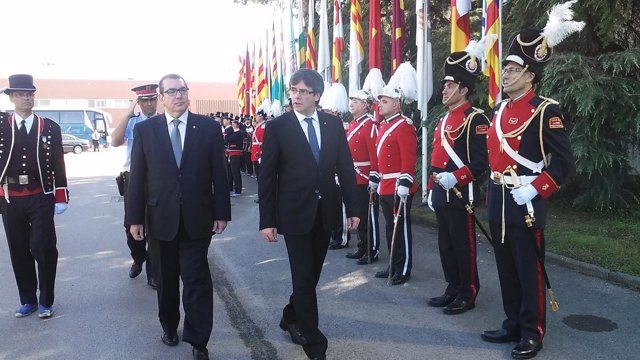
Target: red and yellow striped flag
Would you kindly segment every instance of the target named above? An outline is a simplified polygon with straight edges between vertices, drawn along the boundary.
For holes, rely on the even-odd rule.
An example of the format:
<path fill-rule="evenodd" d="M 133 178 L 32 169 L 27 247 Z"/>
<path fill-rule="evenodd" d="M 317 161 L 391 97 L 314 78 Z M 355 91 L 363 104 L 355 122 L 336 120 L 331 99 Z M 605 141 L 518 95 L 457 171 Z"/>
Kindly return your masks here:
<path fill-rule="evenodd" d="M 451 0 L 451 52 L 462 51 L 465 49 L 469 42 L 470 38 L 470 30 L 469 13 L 471 9 L 471 0 Z"/>
<path fill-rule="evenodd" d="M 404 28 L 405 24 L 404 0 L 393 0 L 392 5 L 392 57 L 391 72 L 392 74 L 404 60 L 404 52 L 405 32 Z"/>
<path fill-rule="evenodd" d="M 246 80 L 245 82 L 246 76 L 245 77 L 246 69 L 246 64 L 242 57 L 243 56 L 239 56 L 239 61 L 241 66 L 239 72 L 238 84 L 237 89 L 238 91 L 237 96 L 240 112 L 242 112 L 245 105 L 245 88 Z"/>
<path fill-rule="evenodd" d="M 262 52 L 262 46 L 260 46 L 258 58 L 258 62 L 257 79 L 256 84 L 257 82 L 256 95 L 256 105 L 259 106 L 261 105 L 263 101 L 269 97 L 268 92 L 267 84 L 266 75 L 263 57 Z"/>
<path fill-rule="evenodd" d="M 499 40 L 494 42 L 493 46 L 487 51 L 486 57 L 487 65 L 484 70 L 485 74 L 489 78 L 488 101 L 489 105 L 492 109 L 499 100 L 500 102 L 501 92 L 501 41 Z M 501 32 L 501 0 L 485 0 L 483 12 L 484 36 L 492 34 L 497 34 L 500 40 Z"/>
<path fill-rule="evenodd" d="M 360 81 L 361 64 L 364 59 L 364 46 L 363 35 L 360 0 L 350 0 L 350 10 L 351 14 L 350 19 L 350 25 L 349 72 L 349 94 L 352 95 L 361 88 Z"/>
<path fill-rule="evenodd" d="M 340 82 L 342 70 L 341 64 L 344 45 L 343 29 L 342 24 L 341 9 L 342 7 L 339 0 L 334 0 L 334 10 L 333 33 L 332 60 L 332 82 Z"/>
<path fill-rule="evenodd" d="M 307 37 L 306 62 L 306 68 L 309 69 L 316 70 L 317 66 L 317 62 L 316 61 L 317 57 L 315 43 L 314 23 L 315 21 L 315 4 L 314 0 L 309 0 L 309 6 L 307 28 Z"/>
<path fill-rule="evenodd" d="M 381 38 L 382 34 L 381 25 L 381 13 L 380 0 L 370 0 L 369 17 L 369 69 L 376 68 L 382 70 L 382 61 Z"/>

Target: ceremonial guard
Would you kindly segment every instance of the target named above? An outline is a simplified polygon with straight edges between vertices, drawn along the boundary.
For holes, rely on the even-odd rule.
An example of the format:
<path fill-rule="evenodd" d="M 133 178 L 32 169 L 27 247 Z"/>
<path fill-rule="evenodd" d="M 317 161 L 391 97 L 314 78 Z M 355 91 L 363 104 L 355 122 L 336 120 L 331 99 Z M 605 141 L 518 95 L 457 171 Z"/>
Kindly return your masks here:
<path fill-rule="evenodd" d="M 254 171 L 253 164 L 251 160 L 251 155 L 252 137 L 254 129 L 252 123 L 253 117 L 248 115 L 244 119 L 244 131 L 245 135 L 243 139 L 243 171 L 248 175 L 253 175 Z"/>
<path fill-rule="evenodd" d="M 262 145 L 264 136 L 266 121 L 265 122 L 266 113 L 263 109 L 259 109 L 256 113 L 254 121 L 254 130 L 252 134 L 251 149 L 251 160 L 253 164 L 254 169 L 256 178 L 259 182 L 261 156 L 262 150 Z M 259 199 L 255 199 L 254 201 L 259 203 Z"/>
<path fill-rule="evenodd" d="M 22 306 L 14 314 L 18 318 L 27 316 L 38 310 L 40 319 L 53 316 L 54 291 L 58 257 L 57 242 L 54 220 L 54 214 L 62 214 L 66 209 L 69 200 L 60 126 L 51 120 L 38 116 L 32 112 L 36 88 L 31 75 L 18 74 L 9 76 L 9 87 L 4 90 L 15 107 L 12 114 L 0 113 L 0 183 L 0 207 L 12 265 Z"/>
<path fill-rule="evenodd" d="M 548 199 L 567 178 L 574 165 L 570 142 L 565 127 L 565 119 L 556 101 L 536 95 L 533 86 L 542 78 L 544 65 L 551 56 L 552 48 L 573 32 L 582 28 L 583 24 L 572 21 L 572 12 L 566 4 L 559 4 L 550 13 L 550 19 L 544 31 L 527 29 L 516 34 L 503 61 L 502 78 L 504 92 L 508 98 L 496 106 L 487 141 L 491 177 L 488 187 L 488 213 L 506 318 L 499 330 L 485 331 L 481 339 L 491 342 L 518 342 L 511 354 L 513 358 L 522 359 L 532 358 L 541 350 L 546 331 L 546 312 L 545 281 L 550 289 L 544 265 L 545 241 L 543 232 L 546 222 Z"/>
<path fill-rule="evenodd" d="M 389 278 L 389 285 L 401 285 L 410 279 L 412 264 L 412 249 L 411 206 L 414 194 L 417 190 L 417 183 L 415 179 L 415 171 L 417 152 L 417 134 L 412 120 L 402 114 L 401 103 L 414 101 L 407 96 L 411 93 L 407 87 L 415 87 L 415 80 L 410 83 L 401 84 L 393 79 L 412 78 L 402 76 L 406 68 L 412 70 L 415 78 L 415 70 L 407 63 L 403 63 L 396 71 L 389 83 L 378 97 L 379 101 L 379 112 L 383 120 L 380 124 L 376 144 L 376 153 L 378 160 L 379 178 L 372 177 L 372 188 L 376 188 L 380 198 L 380 204 L 385 220 L 387 244 L 390 255 L 390 267 L 375 274 L 376 278 Z"/>
<path fill-rule="evenodd" d="M 231 130 L 225 137 L 226 148 L 227 152 L 230 172 L 229 180 L 230 196 L 234 197 L 240 195 L 242 192 L 242 187 L 241 164 L 244 154 L 243 153 L 243 141 L 245 134 L 240 127 L 240 122 L 238 118 L 231 121 Z"/>
<path fill-rule="evenodd" d="M 134 129 L 135 125 L 157 114 L 157 102 L 158 104 L 157 84 L 148 84 L 135 87 L 130 90 L 135 93 L 136 99 L 132 101 L 127 112 L 120 122 L 118 126 L 112 133 L 112 145 L 116 147 L 126 143 L 127 147 L 127 154 L 123 169 L 119 176 L 118 180 L 121 184 L 125 203 L 125 214 L 124 218 L 126 219 L 126 204 L 128 200 L 127 192 L 128 188 L 130 171 L 131 154 L 134 138 Z M 134 261 L 129 271 L 129 278 L 136 278 L 142 271 L 142 266 L 146 261 L 147 284 L 156 290 L 157 286 L 154 274 L 155 274 L 149 254 L 147 251 L 148 239 L 144 241 L 136 241 L 130 233 L 130 224 L 124 223 L 126 237 L 131 256 Z M 139 106 L 140 112 L 134 113 L 136 106 Z"/>
<path fill-rule="evenodd" d="M 356 188 L 360 223 L 358 227 L 358 237 L 357 250 L 346 255 L 347 258 L 356 259 L 357 265 L 364 265 L 378 261 L 379 251 L 379 228 L 378 224 L 379 208 L 379 202 L 377 194 L 369 189 L 370 178 L 378 179 L 379 177 L 375 143 L 378 135 L 378 126 L 369 113 L 370 107 L 374 100 L 373 96 L 368 91 L 360 90 L 350 97 L 350 103 L 349 107 L 354 119 L 348 124 L 347 137 L 356 175 Z"/>
<path fill-rule="evenodd" d="M 479 197 L 477 179 L 486 172 L 487 164 L 486 137 L 489 126 L 489 121 L 482 110 L 472 107 L 467 99 L 475 86 L 476 78 L 481 72 L 481 63 L 473 52 L 478 45 L 474 40 L 466 50 L 452 53 L 446 60 L 444 66 L 443 91 L 442 102 L 449 110 L 439 121 L 435 129 L 432 149 L 431 166 L 434 176 L 430 176 L 428 201 L 429 207 L 435 211 L 438 224 L 438 241 L 440 257 L 447 287 L 443 295 L 429 299 L 428 306 L 443 307 L 444 314 L 459 314 L 474 308 L 477 295 L 480 287 L 476 262 L 476 234 L 472 215 L 465 209 L 465 205 L 473 206 L 474 200 Z M 454 193 L 453 187 L 463 194 L 462 202 Z M 484 55 L 484 47 L 479 45 L 479 56 Z"/>

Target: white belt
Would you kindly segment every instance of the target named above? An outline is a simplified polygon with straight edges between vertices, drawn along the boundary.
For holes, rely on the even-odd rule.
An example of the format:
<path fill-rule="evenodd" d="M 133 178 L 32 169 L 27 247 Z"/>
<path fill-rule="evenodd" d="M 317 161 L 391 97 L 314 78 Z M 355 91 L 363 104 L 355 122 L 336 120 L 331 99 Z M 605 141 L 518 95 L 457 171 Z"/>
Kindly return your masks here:
<path fill-rule="evenodd" d="M 369 161 L 365 161 L 361 162 L 353 162 L 354 166 L 368 166 L 372 163 Z"/>
<path fill-rule="evenodd" d="M 381 177 L 381 179 L 393 179 L 398 178 L 402 175 L 401 174 L 400 172 L 396 172 L 394 173 L 382 174 Z"/>
<path fill-rule="evenodd" d="M 252 145 L 261 145 L 261 143 L 259 142 L 252 142 Z"/>
<path fill-rule="evenodd" d="M 498 178 L 492 176 L 492 180 L 495 184 L 500 185 L 504 185 L 513 186 L 520 185 L 520 186 L 529 184 L 533 182 L 538 176 L 519 176 L 515 179 L 509 175 L 504 175 L 496 173 L 502 175 Z"/>

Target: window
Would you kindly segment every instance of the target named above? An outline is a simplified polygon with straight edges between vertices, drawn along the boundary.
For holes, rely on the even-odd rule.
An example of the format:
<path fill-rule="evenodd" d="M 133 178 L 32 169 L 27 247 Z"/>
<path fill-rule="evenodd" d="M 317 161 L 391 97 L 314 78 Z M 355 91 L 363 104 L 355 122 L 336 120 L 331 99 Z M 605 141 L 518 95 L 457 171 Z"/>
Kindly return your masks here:
<path fill-rule="evenodd" d="M 60 112 L 60 124 L 76 123 L 83 124 L 84 122 L 84 112 L 82 111 L 64 111 Z"/>
<path fill-rule="evenodd" d="M 52 120 L 57 123 L 60 123 L 60 112 L 56 111 L 44 111 L 36 110 L 35 113 L 39 116 L 51 119 Z"/>

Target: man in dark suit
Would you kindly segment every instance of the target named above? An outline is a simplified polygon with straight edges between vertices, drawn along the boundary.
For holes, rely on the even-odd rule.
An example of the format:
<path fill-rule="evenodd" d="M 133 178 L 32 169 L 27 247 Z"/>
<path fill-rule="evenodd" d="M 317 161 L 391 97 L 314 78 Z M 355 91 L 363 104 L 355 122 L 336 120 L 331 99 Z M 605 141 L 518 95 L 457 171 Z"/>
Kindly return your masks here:
<path fill-rule="evenodd" d="M 265 240 L 272 242 L 277 241 L 277 233 L 283 234 L 288 252 L 293 284 L 293 292 L 283 311 L 280 327 L 291 334 L 293 342 L 302 345 L 305 352 L 310 359 L 326 359 L 327 339 L 318 328 L 318 314 L 316 288 L 328 247 L 331 230 L 335 228 L 336 216 L 341 207 L 334 179 L 336 173 L 344 190 L 344 201 L 350 230 L 356 229 L 360 220 L 355 215 L 355 175 L 352 161 L 341 120 L 332 115 L 316 112 L 316 105 L 323 91 L 324 85 L 321 76 L 313 70 L 301 69 L 292 75 L 290 83 L 293 111 L 285 113 L 269 122 L 265 130 L 259 183 L 260 229 Z"/>
<path fill-rule="evenodd" d="M 224 144 L 220 125 L 210 118 L 188 112 L 189 101 L 187 84 L 180 75 L 170 74 L 163 77 L 159 83 L 160 98 L 166 112 L 136 125 L 134 129 L 134 144 L 131 157 L 130 194 L 127 205 L 126 214 L 134 239 L 143 241 L 145 233 L 144 224 L 146 220 L 152 260 L 157 267 L 159 319 L 163 329 L 162 342 L 169 346 L 178 345 L 177 327 L 180 319 L 180 303 L 179 276 L 183 283 L 183 304 L 185 319 L 182 339 L 192 345 L 194 359 L 208 359 L 207 344 L 212 330 L 213 304 L 213 290 L 207 255 L 212 233 L 221 233 L 230 219 L 230 200 L 225 167 Z"/>

